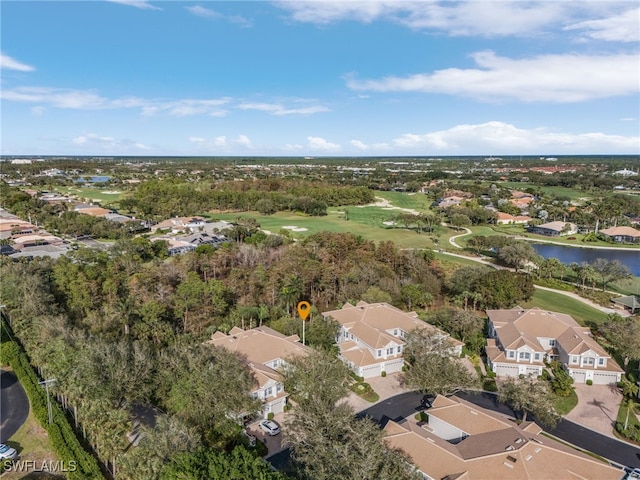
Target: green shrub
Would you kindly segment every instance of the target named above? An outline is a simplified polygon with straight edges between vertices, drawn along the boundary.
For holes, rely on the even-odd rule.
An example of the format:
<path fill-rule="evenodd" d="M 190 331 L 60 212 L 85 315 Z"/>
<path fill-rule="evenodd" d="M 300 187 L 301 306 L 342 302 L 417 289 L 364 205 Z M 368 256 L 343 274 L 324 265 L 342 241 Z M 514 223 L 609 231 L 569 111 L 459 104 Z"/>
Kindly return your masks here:
<path fill-rule="evenodd" d="M 39 380 L 29 362 L 26 353 L 15 341 L 6 341 L 2 341 L 2 358 L 10 365 L 29 398 L 32 411 L 38 421 L 47 432 L 50 440 L 60 460 L 66 463 L 75 462 L 78 469 L 74 472 L 69 472 L 69 478 L 73 480 L 103 478 L 97 460 L 88 452 L 82 446 L 56 399 L 51 399 L 52 415 L 52 423 L 49 423 L 49 418 L 47 404 L 47 396 L 45 390 L 38 384 Z M 13 338 L 12 333 L 2 321 L 2 339 Z"/>
<path fill-rule="evenodd" d="M 274 414 L 273 412 L 269 412 L 267 416 L 268 421 L 269 420 L 273 420 L 275 415 Z"/>
<path fill-rule="evenodd" d="M 387 375 L 386 371 L 382 371 L 381 373 L 381 377 L 386 377 Z"/>
<path fill-rule="evenodd" d="M 486 378 L 483 382 L 483 390 L 490 392 L 497 392 L 498 390 L 497 385 L 494 379 L 492 379 Z"/>
<path fill-rule="evenodd" d="M 593 381 L 591 379 L 587 379 L 589 380 L 586 380 L 586 384 L 590 386 L 593 385 Z"/>

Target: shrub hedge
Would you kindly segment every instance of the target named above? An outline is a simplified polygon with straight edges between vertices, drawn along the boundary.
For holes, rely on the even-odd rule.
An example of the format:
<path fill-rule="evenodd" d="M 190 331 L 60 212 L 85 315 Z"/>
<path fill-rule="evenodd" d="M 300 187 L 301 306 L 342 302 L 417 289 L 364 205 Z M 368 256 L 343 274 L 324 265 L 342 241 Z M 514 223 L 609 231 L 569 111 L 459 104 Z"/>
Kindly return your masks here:
<path fill-rule="evenodd" d="M 39 384 L 39 379 L 30 364 L 25 351 L 14 340 L 8 340 L 13 337 L 3 321 L 1 338 L 4 340 L 1 345 L 3 361 L 10 365 L 28 396 L 34 416 L 47 432 L 50 440 L 60 460 L 67 465 L 76 465 L 76 470 L 67 472 L 68 478 L 73 480 L 96 479 L 104 479 L 97 461 L 91 454 L 84 449 L 68 421 L 60 406 L 55 400 L 51 401 L 53 423 L 49 423 L 46 391 Z"/>

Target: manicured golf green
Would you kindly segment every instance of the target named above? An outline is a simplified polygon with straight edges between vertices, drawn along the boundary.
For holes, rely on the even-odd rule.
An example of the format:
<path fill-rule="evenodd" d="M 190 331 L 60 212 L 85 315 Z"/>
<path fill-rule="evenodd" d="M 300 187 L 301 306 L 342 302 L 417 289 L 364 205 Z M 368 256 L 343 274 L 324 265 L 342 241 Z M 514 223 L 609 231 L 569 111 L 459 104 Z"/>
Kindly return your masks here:
<path fill-rule="evenodd" d="M 531 301 L 521 304 L 522 307 L 527 308 L 538 307 L 545 310 L 563 313 L 571 315 L 576 321 L 582 325 L 600 324 L 607 319 L 607 314 L 568 296 L 557 293 L 544 290 L 536 289 L 535 293 Z"/>

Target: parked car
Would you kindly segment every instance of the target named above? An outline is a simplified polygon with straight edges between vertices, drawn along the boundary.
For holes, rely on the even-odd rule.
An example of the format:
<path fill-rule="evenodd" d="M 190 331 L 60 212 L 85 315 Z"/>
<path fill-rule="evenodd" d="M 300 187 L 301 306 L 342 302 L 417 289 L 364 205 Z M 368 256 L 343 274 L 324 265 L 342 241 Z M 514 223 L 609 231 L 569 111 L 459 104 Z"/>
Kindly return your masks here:
<path fill-rule="evenodd" d="M 280 433 L 280 427 L 274 422 L 270 420 L 265 420 L 261 422 L 260 422 L 259 426 L 261 430 L 262 430 L 266 433 L 271 436 L 274 436 Z"/>
<path fill-rule="evenodd" d="M 0 460 L 15 459 L 17 456 L 17 451 L 13 448 L 9 446 L 4 444 L 0 444 Z"/>

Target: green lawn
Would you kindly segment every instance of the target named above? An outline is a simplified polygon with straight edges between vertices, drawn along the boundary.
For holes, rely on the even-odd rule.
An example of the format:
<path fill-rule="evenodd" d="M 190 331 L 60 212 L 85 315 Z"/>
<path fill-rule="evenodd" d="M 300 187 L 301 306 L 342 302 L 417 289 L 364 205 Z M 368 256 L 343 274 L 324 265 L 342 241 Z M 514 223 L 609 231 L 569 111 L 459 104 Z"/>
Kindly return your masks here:
<path fill-rule="evenodd" d="M 545 310 L 553 311 L 571 315 L 579 324 L 589 326 L 602 323 L 607 319 L 607 315 L 600 311 L 573 298 L 557 293 L 544 290 L 536 289 L 532 300 L 521 305 L 524 308 L 538 307 Z"/>
<path fill-rule="evenodd" d="M 107 188 L 83 187 L 67 187 L 59 186 L 55 188 L 57 192 L 76 197 L 79 199 L 87 199 L 104 204 L 117 202 L 121 199 L 128 195 L 128 192 L 119 189 L 115 187 Z"/>
<path fill-rule="evenodd" d="M 553 397 L 553 405 L 557 413 L 561 415 L 566 415 L 577 405 L 578 401 L 578 397 L 575 391 L 572 388 L 571 394 L 566 397 L 561 397 L 554 394 Z"/>
<path fill-rule="evenodd" d="M 391 210 L 387 207 L 371 206 L 347 206 L 343 207 L 329 207 L 327 216 L 317 217 L 308 216 L 289 212 L 281 212 L 271 215 L 262 215 L 257 212 L 207 213 L 207 218 L 234 221 L 238 218 L 255 218 L 262 228 L 273 233 L 279 233 L 284 226 L 293 226 L 307 230 L 297 232 L 289 230 L 292 237 L 300 239 L 321 231 L 328 231 L 338 233 L 352 233 L 376 242 L 392 240 L 399 248 L 438 248 L 447 244 L 449 236 L 459 233 L 449 228 L 438 226 L 434 234 L 428 233 L 420 233 L 414 229 L 407 229 L 400 225 L 389 225 L 384 222 L 392 222 L 395 215 L 402 212 L 398 210 Z M 396 207 L 396 201 L 408 206 L 403 208 L 414 208 L 420 205 L 423 200 L 413 200 L 413 196 L 397 192 L 381 192 L 381 196 L 389 194 L 389 198 L 394 197 L 392 205 Z"/>

